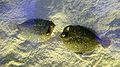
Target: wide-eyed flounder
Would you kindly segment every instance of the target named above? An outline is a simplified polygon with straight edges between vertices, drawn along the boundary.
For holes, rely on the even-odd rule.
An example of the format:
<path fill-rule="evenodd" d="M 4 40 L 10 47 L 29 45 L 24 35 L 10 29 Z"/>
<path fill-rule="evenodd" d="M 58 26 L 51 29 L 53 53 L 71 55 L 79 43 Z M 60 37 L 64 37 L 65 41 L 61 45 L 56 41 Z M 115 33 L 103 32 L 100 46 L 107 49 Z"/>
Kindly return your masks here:
<path fill-rule="evenodd" d="M 60 36 L 60 37 L 64 44 L 66 48 L 67 48 L 71 51 L 78 53 L 85 53 L 89 51 L 91 51 L 97 47 L 99 43 L 105 44 L 103 45 L 105 46 L 101 45 L 104 47 L 106 47 L 111 43 L 109 41 L 104 39 L 104 41 L 97 36 L 93 30 L 79 25 L 68 25 L 70 26 L 66 26 Z"/>

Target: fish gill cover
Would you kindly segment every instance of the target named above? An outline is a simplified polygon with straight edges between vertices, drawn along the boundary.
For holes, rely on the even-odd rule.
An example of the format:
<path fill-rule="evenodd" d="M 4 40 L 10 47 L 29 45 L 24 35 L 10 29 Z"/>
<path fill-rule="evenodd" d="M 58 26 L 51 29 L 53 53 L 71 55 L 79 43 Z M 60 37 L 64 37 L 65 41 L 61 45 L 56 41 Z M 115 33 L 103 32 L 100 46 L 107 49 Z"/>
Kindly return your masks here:
<path fill-rule="evenodd" d="M 3 5 L 9 5 L 8 8 L 10 9 L 6 10 L 2 10 L 0 14 L 0 67 L 50 67 L 54 66 L 59 67 L 71 66 L 74 67 L 119 67 L 120 65 L 120 42 L 119 33 L 120 26 L 119 28 L 120 10 L 120 1 L 118 0 L 2 0 L 4 3 L 4 1 L 8 2 Z M 111 41 L 111 45 L 107 48 L 105 49 L 101 47 L 96 48 L 93 52 L 84 54 L 78 54 L 69 51 L 63 46 L 64 44 L 59 38 L 60 33 L 62 32 L 64 28 L 69 25 L 79 25 L 87 27 L 92 29 L 96 31 L 97 36 L 101 37 L 101 38 L 105 36 L 109 38 Z M 51 20 L 56 26 L 52 33 L 50 40 L 49 40 L 45 42 L 32 42 L 21 36 L 19 36 L 19 32 L 16 26 L 16 25 L 24 23 L 25 21 L 30 19 L 34 19 L 35 18 L 41 18 L 47 20 Z M 4 7 L 0 6 L 3 9 L 7 7 Z"/>

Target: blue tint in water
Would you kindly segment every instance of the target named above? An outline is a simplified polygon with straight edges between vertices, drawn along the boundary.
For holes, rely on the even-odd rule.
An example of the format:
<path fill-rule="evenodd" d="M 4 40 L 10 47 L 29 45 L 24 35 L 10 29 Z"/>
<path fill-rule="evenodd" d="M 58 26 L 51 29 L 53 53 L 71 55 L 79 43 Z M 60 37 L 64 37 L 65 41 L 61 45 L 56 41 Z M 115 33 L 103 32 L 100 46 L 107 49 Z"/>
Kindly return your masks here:
<path fill-rule="evenodd" d="M 27 19 L 35 18 L 35 1 L 31 3 L 32 2 L 25 1 L 24 4 L 25 5 L 21 8 L 25 9 L 22 11 L 27 15 L 25 15 Z"/>
<path fill-rule="evenodd" d="M 8 11 L 12 8 L 9 6 L 10 5 L 5 2 L 0 1 L 0 13 L 3 13 Z"/>
<path fill-rule="evenodd" d="M 47 19 L 48 18 L 48 14 L 50 11 L 51 10 L 47 8 L 49 7 L 51 2 L 53 1 L 49 0 L 39 0 L 41 1 L 37 1 L 35 7 L 36 8 L 35 13 L 36 17 L 44 19 Z"/>

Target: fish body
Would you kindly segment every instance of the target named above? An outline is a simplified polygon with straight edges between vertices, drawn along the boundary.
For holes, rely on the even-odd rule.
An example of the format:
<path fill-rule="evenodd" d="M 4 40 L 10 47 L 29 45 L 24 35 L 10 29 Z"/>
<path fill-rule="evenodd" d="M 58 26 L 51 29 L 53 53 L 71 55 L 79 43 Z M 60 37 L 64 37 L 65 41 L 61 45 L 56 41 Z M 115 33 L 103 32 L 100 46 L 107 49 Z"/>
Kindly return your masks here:
<path fill-rule="evenodd" d="M 85 53 L 91 51 L 97 47 L 98 46 L 100 45 L 97 45 L 101 42 L 97 40 L 99 40 L 103 41 L 99 38 L 100 39 L 96 39 L 98 38 L 94 31 L 91 29 L 78 25 L 68 25 L 70 26 L 66 26 L 60 36 L 60 37 L 63 42 L 65 46 L 66 47 L 71 51 L 78 53 Z"/>
<path fill-rule="evenodd" d="M 52 32 L 55 26 L 55 25 L 52 21 L 41 19 L 30 19 L 21 24 L 18 24 L 17 27 L 20 33 L 20 34 L 22 37 L 28 39 L 26 40 L 41 42 L 47 41 L 49 39 Z"/>

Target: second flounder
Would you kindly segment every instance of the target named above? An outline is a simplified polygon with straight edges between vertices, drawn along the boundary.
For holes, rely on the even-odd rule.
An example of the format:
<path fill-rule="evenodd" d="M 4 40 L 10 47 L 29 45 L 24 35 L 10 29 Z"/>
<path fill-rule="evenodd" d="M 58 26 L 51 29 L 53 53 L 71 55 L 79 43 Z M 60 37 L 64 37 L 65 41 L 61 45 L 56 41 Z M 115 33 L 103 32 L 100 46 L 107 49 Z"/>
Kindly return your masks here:
<path fill-rule="evenodd" d="M 93 50 L 98 46 L 100 46 L 97 44 L 102 43 L 103 45 L 102 46 L 106 47 L 110 45 L 110 44 L 109 40 L 104 40 L 106 39 L 103 40 L 98 37 L 97 36 L 94 31 L 88 28 L 78 25 L 68 25 L 70 26 L 66 26 L 60 36 L 60 37 L 64 44 L 67 49 L 76 53 L 81 53 L 82 54 Z"/>
<path fill-rule="evenodd" d="M 30 19 L 21 24 L 17 25 L 18 29 L 20 33 L 19 35 L 23 38 L 30 41 L 41 42 L 48 41 L 46 40 L 50 39 L 51 34 L 55 26 L 55 25 L 52 21 L 41 19 Z"/>

